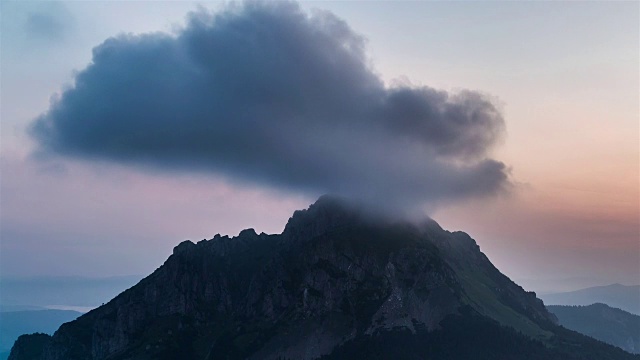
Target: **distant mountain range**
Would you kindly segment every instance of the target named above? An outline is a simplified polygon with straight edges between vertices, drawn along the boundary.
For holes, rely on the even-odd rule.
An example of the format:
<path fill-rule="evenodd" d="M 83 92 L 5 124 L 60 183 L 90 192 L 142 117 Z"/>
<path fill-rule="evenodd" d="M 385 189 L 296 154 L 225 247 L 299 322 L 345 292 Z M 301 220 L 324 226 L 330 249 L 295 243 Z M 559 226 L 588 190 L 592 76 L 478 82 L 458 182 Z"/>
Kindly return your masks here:
<path fill-rule="evenodd" d="M 269 235 L 248 229 L 233 238 L 219 235 L 196 244 L 186 241 L 178 245 L 166 262 L 153 273 L 105 304 L 60 327 L 52 337 L 40 334 L 20 336 L 12 349 L 10 360 L 115 360 L 316 359 L 579 360 L 636 360 L 640 357 L 557 325 L 557 319 L 532 292 L 526 292 L 494 267 L 472 238 L 462 232 L 447 232 L 431 219 L 418 225 L 377 216 L 362 208 L 334 198 L 323 197 L 308 209 L 294 212 L 281 235 Z"/>
<path fill-rule="evenodd" d="M 569 292 L 546 294 L 538 295 L 547 305 L 590 305 L 596 303 L 603 303 L 615 308 L 618 308 L 636 315 L 640 315 L 640 285 L 628 286 L 617 284 L 593 287 Z"/>
<path fill-rule="evenodd" d="M 602 341 L 619 347 L 629 352 L 633 353 L 640 354 L 640 316 L 635 315 L 622 310 L 610 307 L 604 304 L 597 303 L 592 305 L 584 306 L 546 306 L 558 319 L 560 324 L 567 328 L 581 333 Z"/>

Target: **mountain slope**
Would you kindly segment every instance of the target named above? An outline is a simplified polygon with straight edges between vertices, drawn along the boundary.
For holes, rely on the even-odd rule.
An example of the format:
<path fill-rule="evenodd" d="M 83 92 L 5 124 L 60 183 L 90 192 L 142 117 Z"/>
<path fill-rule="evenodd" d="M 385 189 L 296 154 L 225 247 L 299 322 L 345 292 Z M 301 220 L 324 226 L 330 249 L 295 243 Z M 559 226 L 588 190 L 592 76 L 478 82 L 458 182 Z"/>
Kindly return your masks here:
<path fill-rule="evenodd" d="M 638 315 L 640 315 L 640 285 L 631 286 L 627 286 L 619 284 L 610 284 L 612 285 L 594 287 L 568 292 L 540 295 L 546 304 L 559 305 L 590 305 L 596 303 L 603 303 L 616 308 Z"/>
<path fill-rule="evenodd" d="M 640 316 L 635 315 L 622 310 L 610 307 L 604 304 L 597 303 L 587 306 L 547 306 L 550 312 L 556 315 L 561 325 L 569 329 L 576 331 L 612 345 L 617 346 L 631 353 L 640 354 Z"/>
<path fill-rule="evenodd" d="M 167 261 L 152 274 L 108 303 L 61 327 L 42 349 L 41 360 L 210 359 L 315 359 L 385 358 L 406 359 L 432 358 L 447 359 L 474 359 L 629 359 L 636 358 L 620 350 L 559 327 L 535 294 L 526 292 L 493 267 L 473 240 L 464 233 L 443 231 L 433 220 L 417 225 L 387 220 L 332 198 L 323 197 L 306 211 L 296 211 L 281 235 L 257 234 L 249 228 L 234 238 L 218 235 L 211 240 L 194 243 L 186 241 L 177 246 Z"/>

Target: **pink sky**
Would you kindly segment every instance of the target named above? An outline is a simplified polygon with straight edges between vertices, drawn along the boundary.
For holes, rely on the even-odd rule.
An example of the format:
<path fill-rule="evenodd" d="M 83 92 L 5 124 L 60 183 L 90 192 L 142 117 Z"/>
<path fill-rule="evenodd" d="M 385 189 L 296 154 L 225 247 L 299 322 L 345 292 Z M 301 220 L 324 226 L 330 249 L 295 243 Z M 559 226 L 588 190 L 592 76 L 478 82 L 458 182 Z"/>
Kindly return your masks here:
<path fill-rule="evenodd" d="M 531 3 L 500 5 L 493 3 L 407 3 L 305 2 L 302 6 L 329 9 L 367 37 L 372 63 L 388 83 L 398 78 L 447 90 L 469 88 L 492 94 L 502 104 L 507 128 L 504 142 L 493 155 L 510 166 L 512 178 L 517 184 L 510 195 L 447 205 L 431 214 L 446 229 L 468 231 L 498 268 L 527 288 L 536 291 L 561 290 L 619 282 L 636 285 L 640 274 L 640 229 L 639 6 L 638 2 L 600 3 Z M 248 226 L 269 233 L 280 232 L 294 210 L 307 207 L 318 195 L 285 192 L 213 177 L 165 174 L 112 165 L 61 160 L 41 164 L 30 157 L 34 142 L 24 132 L 29 123 L 47 108 L 49 97 L 72 81 L 74 71 L 84 68 L 91 56 L 91 49 L 107 37 L 122 32 L 168 31 L 195 5 L 187 3 L 61 3 L 54 5 L 31 3 L 2 3 L 1 172 L 1 276 L 148 274 L 157 268 L 181 240 L 210 238 L 217 233 L 234 235 Z M 66 26 L 60 38 L 38 38 L 25 32 L 22 21 L 38 10 L 59 18 Z"/>

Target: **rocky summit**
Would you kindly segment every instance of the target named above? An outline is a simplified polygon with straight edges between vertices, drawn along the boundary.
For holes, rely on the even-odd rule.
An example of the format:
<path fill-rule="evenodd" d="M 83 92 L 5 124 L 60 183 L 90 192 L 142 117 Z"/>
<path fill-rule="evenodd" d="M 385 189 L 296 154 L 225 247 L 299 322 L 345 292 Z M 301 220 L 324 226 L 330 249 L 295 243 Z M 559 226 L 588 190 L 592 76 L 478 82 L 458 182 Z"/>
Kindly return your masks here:
<path fill-rule="evenodd" d="M 10 360 L 242 359 L 640 359 L 621 350 L 560 327 L 534 293 L 525 291 L 497 270 L 480 250 L 475 241 L 465 233 L 445 231 L 432 220 L 417 224 L 377 216 L 336 198 L 323 197 L 307 209 L 294 213 L 281 235 L 258 234 L 252 229 L 244 230 L 236 237 L 219 236 L 198 242 L 185 241 L 178 245 L 163 265 L 150 275 L 106 304 L 60 327 L 51 338 L 42 334 L 20 336 L 10 355 Z"/>

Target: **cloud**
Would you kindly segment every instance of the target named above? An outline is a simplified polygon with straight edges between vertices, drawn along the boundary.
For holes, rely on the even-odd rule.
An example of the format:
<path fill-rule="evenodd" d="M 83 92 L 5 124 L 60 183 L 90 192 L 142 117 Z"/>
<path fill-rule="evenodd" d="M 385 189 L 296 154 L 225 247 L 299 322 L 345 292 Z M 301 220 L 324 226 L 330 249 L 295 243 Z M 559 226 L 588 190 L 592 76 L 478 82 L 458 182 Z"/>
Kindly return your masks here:
<path fill-rule="evenodd" d="M 36 39 L 49 40 L 60 40 L 64 38 L 71 29 L 75 23 L 74 17 L 69 11 L 64 4 L 56 2 L 45 2 L 37 5 L 36 9 L 27 13 L 24 25 L 24 31 L 30 37 Z"/>
<path fill-rule="evenodd" d="M 93 63 L 77 74 L 74 86 L 58 95 L 51 103 L 49 110 L 34 121 L 31 131 L 44 153 L 152 167 L 172 171 L 188 171 L 216 173 L 236 180 L 315 194 L 327 192 L 367 200 L 375 200 L 389 206 L 412 206 L 496 194 L 509 186 L 506 165 L 490 158 L 490 150 L 504 132 L 504 121 L 498 108 L 484 95 L 471 91 L 449 93 L 424 86 L 400 85 L 387 87 L 375 72 L 366 56 L 366 40 L 355 32 L 342 20 L 327 12 L 317 11 L 307 14 L 294 3 L 247 2 L 241 5 L 231 5 L 215 14 L 200 10 L 189 15 L 186 26 L 172 34 L 121 35 L 107 40 L 93 49 Z"/>

